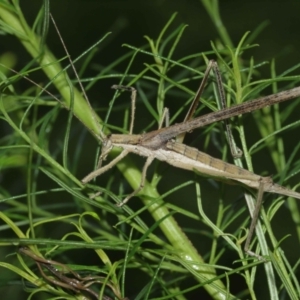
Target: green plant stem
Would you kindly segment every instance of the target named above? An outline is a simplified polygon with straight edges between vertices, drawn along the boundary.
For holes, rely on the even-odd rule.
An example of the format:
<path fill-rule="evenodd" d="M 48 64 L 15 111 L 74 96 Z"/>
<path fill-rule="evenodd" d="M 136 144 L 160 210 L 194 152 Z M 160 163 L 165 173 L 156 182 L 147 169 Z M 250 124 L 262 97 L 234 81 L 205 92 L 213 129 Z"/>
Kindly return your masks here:
<path fill-rule="evenodd" d="M 229 35 L 222 21 L 219 10 L 219 1 L 217 0 L 201 0 L 202 3 L 210 17 L 211 17 L 212 21 L 216 28 L 224 44 L 230 47 L 231 48 L 233 48 L 233 44 Z"/>
<path fill-rule="evenodd" d="M 12 34 L 16 36 L 28 52 L 40 65 L 47 76 L 54 84 L 59 91 L 63 98 L 63 104 L 68 110 L 70 107 L 70 103 L 71 99 L 70 94 L 70 87 L 65 74 L 57 60 L 47 47 L 41 46 L 41 37 L 37 36 L 29 27 L 21 14 L 21 11 L 16 10 L 17 14 L 8 9 L 7 6 L 0 3 L 0 19 L 12 29 Z M 74 89 L 74 103 L 73 114 L 98 138 L 99 126 L 99 121 L 90 106 L 77 89 Z"/>
<path fill-rule="evenodd" d="M 194 247 L 190 241 L 169 211 L 156 189 L 147 182 L 146 181 L 142 192 L 144 196 L 141 197 L 145 205 L 147 205 L 148 209 L 155 221 L 158 221 L 164 219 L 159 225 L 160 228 L 164 233 L 166 237 L 175 249 L 178 251 L 177 254 L 185 263 L 189 263 L 192 268 L 198 273 L 197 279 L 203 283 L 212 280 L 212 284 L 208 284 L 204 286 L 208 293 L 215 299 L 224 299 L 225 295 L 229 296 L 221 280 L 213 280 L 216 276 L 215 269 L 205 264 L 204 260 Z M 141 177 L 141 173 L 130 158 L 126 157 L 117 166 L 132 188 L 137 189 L 140 185 Z M 116 155 L 119 153 L 113 148 L 112 154 Z M 155 203 L 149 203 L 156 199 Z"/>
<path fill-rule="evenodd" d="M 229 296 L 225 287 L 221 280 L 212 280 L 216 277 L 215 270 L 211 267 L 205 266 L 203 260 L 179 226 L 175 220 L 169 213 L 162 200 L 161 200 L 149 206 L 149 210 L 155 220 L 166 218 L 159 226 L 178 253 L 179 257 L 194 266 L 194 270 L 198 273 L 197 279 L 203 283 L 211 281 L 209 284 L 205 284 L 204 287 L 213 299 L 224 299 Z M 10 5 L 8 1 L 6 5 L 0 3 L 0 19 L 12 29 L 13 33 L 20 41 L 33 58 L 37 60 L 45 73 L 53 82 L 61 94 L 64 100 L 63 104 L 66 108 L 70 108 L 70 88 L 60 65 L 52 53 L 45 47 L 41 49 L 40 44 L 41 38 L 36 35 L 27 25 L 20 11 L 15 12 L 7 8 Z M 79 91 L 74 87 L 74 104 L 73 113 L 93 134 L 98 139 L 100 139 L 98 134 L 100 117 L 98 118 L 88 103 L 81 95 Z M 141 177 L 141 173 L 136 167 L 130 159 L 126 158 L 120 162 L 117 166 L 134 190 L 139 187 Z M 160 197 L 156 190 L 147 183 L 142 193 L 153 199 L 157 199 Z M 150 200 L 144 200 L 146 206 Z M 118 153 L 114 150 L 114 154 Z"/>

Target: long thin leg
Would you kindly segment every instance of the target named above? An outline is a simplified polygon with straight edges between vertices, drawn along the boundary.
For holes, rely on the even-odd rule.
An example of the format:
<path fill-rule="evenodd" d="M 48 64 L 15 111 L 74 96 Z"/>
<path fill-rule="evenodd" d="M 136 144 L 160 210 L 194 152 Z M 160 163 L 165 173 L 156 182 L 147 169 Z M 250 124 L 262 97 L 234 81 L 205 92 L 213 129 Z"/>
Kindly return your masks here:
<path fill-rule="evenodd" d="M 193 100 L 188 112 L 187 113 L 184 122 L 188 121 L 193 118 L 194 114 L 199 103 L 200 98 L 206 85 L 211 69 L 213 69 L 216 78 L 217 88 L 219 95 L 219 99 L 222 109 L 226 108 L 226 99 L 220 70 L 217 63 L 213 60 L 210 60 L 208 64 L 202 80 Z M 235 147 L 233 136 L 229 120 L 224 120 L 225 125 L 231 153 L 234 158 L 238 158 L 242 156 L 242 151 Z M 186 133 L 182 133 L 176 137 L 176 142 L 183 142 Z"/>
<path fill-rule="evenodd" d="M 264 191 L 264 184 L 263 179 L 260 183 L 258 191 L 257 199 L 256 203 L 255 208 L 252 212 L 252 215 L 250 210 L 250 212 L 252 220 L 250 226 L 247 238 L 245 243 L 244 250 L 248 255 L 258 257 L 256 258 L 262 259 L 262 257 L 251 251 L 250 250 L 250 245 L 254 232 L 255 229 L 259 220 L 259 216 L 262 204 Z"/>
<path fill-rule="evenodd" d="M 102 148 L 102 152 L 99 158 L 96 170 L 90 173 L 80 181 L 85 184 L 88 183 L 88 182 L 107 171 L 115 165 L 128 154 L 128 151 L 123 150 L 119 156 L 118 156 L 108 164 L 106 166 L 102 167 L 101 166 L 103 161 L 111 150 L 112 149 L 112 145 L 108 147 L 107 146 Z M 117 90 L 120 89 L 128 91 L 131 91 L 131 101 L 132 99 L 131 111 L 130 133 L 131 135 L 133 131 L 134 121 L 135 108 L 136 96 L 136 90 L 134 87 L 130 87 L 118 85 L 114 85 L 110 88 Z"/>
<path fill-rule="evenodd" d="M 120 207 L 121 207 L 129 201 L 132 197 L 136 195 L 143 189 L 145 182 L 148 168 L 151 164 L 155 157 L 149 156 L 145 162 L 141 176 L 141 181 L 139 187 L 130 194 L 123 200 L 118 204 L 116 205 Z M 119 89 L 129 91 L 131 91 L 132 107 L 131 123 L 130 130 L 130 134 L 132 134 L 134 115 L 135 110 L 136 94 L 136 89 L 131 87 L 123 86 L 119 85 L 115 85 L 111 87 L 114 89 Z M 169 112 L 167 108 L 164 109 L 164 110 L 162 119 L 159 124 L 159 129 L 161 128 L 164 121 L 168 122 L 169 120 Z M 107 170 L 111 167 L 117 163 L 115 162 L 113 163 L 111 162 L 109 167 L 103 171 L 101 173 L 101 174 Z M 97 174 L 98 174 L 98 170 L 97 170 L 92 173 Z M 101 169 L 102 170 L 106 167 L 106 166 Z M 124 157 L 128 152 L 123 156 Z M 121 156 L 122 152 L 120 155 Z"/>
<path fill-rule="evenodd" d="M 256 226 L 259 221 L 259 216 L 262 204 L 264 191 L 264 183 L 262 178 L 260 182 L 255 206 L 254 211 L 249 210 L 252 220 L 250 226 L 248 235 L 245 244 L 244 249 L 247 254 L 253 256 L 257 257 L 258 259 L 262 259 L 262 257 L 253 252 L 249 250 L 250 245 Z M 242 156 L 242 151 L 238 148 L 236 148 L 230 124 L 227 118 L 225 121 L 226 130 L 231 151 L 231 153 L 234 158 L 238 158 Z M 221 74 L 218 66 L 216 62 L 214 62 L 213 67 L 216 78 L 220 98 L 221 102 L 222 108 L 226 108 L 226 101 L 224 88 L 222 83 Z"/>
<path fill-rule="evenodd" d="M 169 109 L 165 107 L 162 115 L 162 118 L 159 123 L 159 129 L 161 129 L 164 122 L 165 122 L 165 126 L 168 127 L 169 125 Z"/>
<path fill-rule="evenodd" d="M 226 102 L 226 98 L 220 70 L 217 63 L 218 62 L 212 61 L 212 66 L 216 79 L 217 87 L 219 94 L 220 102 L 222 109 L 226 108 L 227 107 Z M 240 158 L 242 155 L 242 151 L 238 148 L 235 145 L 235 144 L 230 124 L 229 119 L 225 119 L 224 121 L 226 129 L 228 141 L 233 158 Z"/>
<path fill-rule="evenodd" d="M 195 95 L 191 105 L 187 113 L 183 122 L 184 122 L 188 121 L 194 117 L 194 114 L 198 106 L 200 98 L 206 85 L 209 75 L 210 72 L 213 65 L 213 60 L 210 60 L 208 64 L 205 72 L 202 79 L 199 87 Z M 182 143 L 184 139 L 186 133 L 182 133 L 176 137 L 176 141 Z"/>
<path fill-rule="evenodd" d="M 98 176 L 104 173 L 108 170 L 114 166 L 122 159 L 128 154 L 128 152 L 127 150 L 123 150 L 120 155 L 119 155 L 109 163 L 103 167 L 100 168 L 90 173 L 80 181 L 85 184 L 87 183 Z"/>
<path fill-rule="evenodd" d="M 133 133 L 134 121 L 135 114 L 136 102 L 136 96 L 137 92 L 135 88 L 134 87 L 130 87 L 121 85 L 114 85 L 110 88 L 118 90 L 122 90 L 131 91 L 131 117 L 130 128 L 129 133 L 131 134 Z"/>
<path fill-rule="evenodd" d="M 154 157 L 150 156 L 147 159 L 145 164 L 144 165 L 141 177 L 141 181 L 139 187 L 135 190 L 123 200 L 116 206 L 121 207 L 125 204 L 134 196 L 140 192 L 143 188 L 145 183 L 147 170 L 150 165 L 154 159 Z"/>
<path fill-rule="evenodd" d="M 102 149 L 102 152 L 99 159 L 98 167 L 99 168 L 92 172 L 82 179 L 82 183 L 87 183 L 96 177 L 104 173 L 115 165 L 129 153 L 127 150 L 123 150 L 119 156 L 118 156 L 109 163 L 103 167 L 101 167 L 102 159 L 106 159 L 105 158 L 111 149 L 111 147 L 106 147 Z M 120 207 L 127 203 L 131 198 L 141 191 L 145 183 L 147 170 L 154 158 L 150 156 L 147 159 L 142 172 L 141 181 L 139 187 L 135 190 L 122 201 L 116 205 Z M 131 135 L 133 131 L 134 121 L 135 110 L 136 94 L 136 88 L 119 85 L 113 85 L 112 87 L 113 89 L 131 91 L 131 99 L 132 101 L 130 131 Z M 167 119 L 168 112 L 166 110 L 164 113 L 163 119 L 165 118 Z M 160 124 L 162 127 L 163 120 Z"/>
<path fill-rule="evenodd" d="M 263 199 L 264 187 L 264 182 L 262 177 L 259 187 L 255 207 L 253 212 L 249 209 L 251 216 L 252 220 L 250 226 L 249 231 L 244 248 L 245 252 L 249 255 L 257 257 L 258 259 L 262 259 L 262 257 L 256 254 L 249 249 L 252 238 L 257 224 L 259 220 L 259 215 Z M 224 88 L 222 82 L 221 74 L 218 66 L 216 62 L 213 62 L 213 68 L 216 78 L 217 85 L 218 89 L 222 108 L 226 108 L 226 101 Z M 228 118 L 223 122 L 225 122 L 226 130 L 230 148 L 231 149 L 231 153 L 234 158 L 238 158 L 242 156 L 242 151 L 238 148 L 236 148 L 230 124 Z"/>
<path fill-rule="evenodd" d="M 257 198 L 255 207 L 253 213 L 250 212 L 252 219 L 250 226 L 249 231 L 244 248 L 245 252 L 249 255 L 254 256 L 260 259 L 262 257 L 249 250 L 250 245 L 256 226 L 257 225 L 263 199 L 264 187 L 263 179 L 262 179 L 259 186 Z M 226 100 L 225 93 L 222 81 L 220 70 L 216 62 L 212 61 L 210 63 L 216 77 L 217 88 L 219 93 L 220 101 L 222 108 L 226 108 Z M 231 153 L 234 158 L 238 158 L 242 156 L 242 151 L 238 148 L 236 148 L 229 120 L 224 120 Z"/>
<path fill-rule="evenodd" d="M 213 69 L 216 78 L 217 88 L 219 94 L 219 98 L 222 109 L 226 108 L 226 98 L 224 89 L 222 81 L 221 73 L 219 68 L 217 62 L 210 60 L 200 85 L 187 114 L 184 121 L 185 122 L 192 119 L 198 105 L 201 96 L 206 84 L 211 69 Z M 247 254 L 261 258 L 253 252 L 249 250 L 249 248 L 252 238 L 255 229 L 257 224 L 263 198 L 263 181 L 261 181 L 258 191 L 258 193 L 256 205 L 252 215 L 252 220 L 250 226 L 249 232 L 247 237 L 244 249 Z M 225 121 L 226 130 L 230 148 L 231 149 L 231 153 L 234 158 L 238 158 L 242 156 L 242 151 L 238 148 L 236 148 L 229 120 L 226 119 Z M 182 142 L 184 138 L 185 133 L 176 138 L 177 141 Z"/>

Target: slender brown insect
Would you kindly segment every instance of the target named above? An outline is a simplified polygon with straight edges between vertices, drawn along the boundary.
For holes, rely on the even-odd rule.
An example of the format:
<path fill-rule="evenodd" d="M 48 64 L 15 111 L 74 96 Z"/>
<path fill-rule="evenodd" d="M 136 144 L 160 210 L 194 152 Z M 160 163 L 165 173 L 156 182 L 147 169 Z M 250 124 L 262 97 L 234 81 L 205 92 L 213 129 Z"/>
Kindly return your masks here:
<path fill-rule="evenodd" d="M 82 179 L 82 183 L 86 183 L 105 172 L 116 164 L 130 152 L 147 157 L 142 173 L 141 183 L 139 187 L 125 198 L 118 206 L 124 205 L 133 196 L 142 190 L 145 181 L 147 169 L 151 163 L 155 158 L 168 163 L 179 168 L 190 170 L 194 170 L 206 175 L 222 179 L 226 179 L 238 182 L 250 188 L 258 190 L 258 194 L 257 205 L 254 212 L 249 234 L 245 246 L 245 250 L 249 253 L 249 246 L 254 229 L 256 224 L 262 201 L 263 192 L 269 192 L 292 197 L 300 199 L 300 193 L 294 191 L 274 183 L 270 177 L 262 177 L 242 168 L 212 157 L 198 150 L 172 140 L 172 138 L 190 131 L 197 128 L 219 121 L 226 120 L 231 117 L 251 112 L 258 109 L 295 98 L 300 96 L 300 87 L 295 88 L 250 101 L 237 105 L 190 120 L 206 83 L 211 67 L 215 71 L 220 99 L 225 104 L 225 93 L 221 80 L 221 76 L 216 63 L 214 61 L 210 61 L 200 86 L 195 96 L 190 110 L 184 122 L 139 135 L 132 134 L 133 120 L 131 121 L 130 130 L 130 134 L 110 134 L 103 142 L 102 152 L 99 159 L 99 167 L 113 147 L 119 147 L 123 149 L 120 155 L 106 165 L 95 170 Z M 121 86 L 113 86 L 114 89 L 123 89 L 132 91 L 132 102 L 135 103 L 134 99 L 136 95 L 135 89 Z M 235 156 L 240 154 L 233 151 L 232 135 L 229 130 L 229 138 L 231 151 Z M 132 118 L 134 114 L 134 108 L 132 108 Z"/>

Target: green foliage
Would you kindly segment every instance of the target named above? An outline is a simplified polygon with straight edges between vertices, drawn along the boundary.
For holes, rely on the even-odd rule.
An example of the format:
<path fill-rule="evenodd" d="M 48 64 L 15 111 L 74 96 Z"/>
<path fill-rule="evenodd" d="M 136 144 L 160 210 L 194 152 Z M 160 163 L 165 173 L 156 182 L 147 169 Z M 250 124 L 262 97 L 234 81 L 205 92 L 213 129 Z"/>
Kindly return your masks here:
<path fill-rule="evenodd" d="M 19 40 L 32 58 L 19 72 L 12 71 L 16 57 L 6 54 L 1 57 L 1 131 L 0 162 L 3 175 L 0 198 L 2 206 L 1 218 L 0 259 L 2 286 L 20 287 L 14 294 L 15 299 L 50 296 L 56 299 L 85 299 L 85 292 L 73 293 L 43 277 L 32 260 L 19 254 L 17 247 L 25 244 L 36 256 L 58 261 L 84 276 L 97 276 L 102 278 L 90 286 L 100 297 L 140 299 L 189 299 L 204 290 L 212 299 L 260 299 L 257 290 L 257 268 L 264 269 L 264 279 L 267 283 L 269 299 L 279 299 L 279 293 L 294 300 L 299 298 L 299 284 L 295 274 L 297 266 L 285 257 L 272 229 L 271 219 L 281 210 L 285 199 L 278 197 L 262 214 L 263 225 L 257 227 L 257 237 L 252 244 L 252 250 L 264 257 L 266 261 L 247 256 L 243 250 L 249 219 L 244 205 L 232 205 L 237 196 L 226 191 L 227 185 L 213 182 L 208 188 L 213 192 L 206 193 L 207 181 L 197 176 L 187 178 L 186 173 L 176 170 L 182 176 L 178 185 L 176 177 L 170 178 L 165 166 L 157 162 L 147 175 L 148 180 L 139 195 L 140 201 L 133 199 L 123 209 L 114 205 L 124 199 L 124 195 L 139 187 L 142 167 L 134 156 L 126 157 L 114 168 L 86 187 L 79 181 L 96 163 L 103 139 L 111 132 L 127 133 L 130 111 L 127 101 L 129 95 L 115 92 L 109 104 L 100 103 L 98 109 L 93 108 L 81 91 L 78 78 L 70 71 L 73 67 L 67 56 L 57 60 L 47 46 L 47 34 L 52 23 L 49 14 L 49 4 L 46 0 L 31 26 L 28 25 L 17 1 L 1 0 L 0 5 L 1 31 Z M 256 46 L 251 44 L 260 31 L 245 34 L 235 47 L 221 19 L 217 1 L 202 1 L 213 23 L 217 26 L 219 37 L 212 45 L 212 50 L 177 58 L 176 51 L 179 44 L 184 42 L 186 25 L 176 26 L 176 14 L 172 15 L 157 38 L 145 36 L 146 43 L 142 46 L 123 44 L 125 54 L 104 67 L 91 65 L 99 47 L 109 36 L 109 32 L 72 62 L 82 63 L 78 73 L 88 92 L 97 83 L 114 78 L 118 84 L 135 85 L 138 91 L 138 109 L 135 114 L 135 133 L 157 129 L 165 106 L 173 107 L 170 123 L 179 122 L 191 103 L 198 83 L 202 79 L 208 59 L 217 59 L 222 69 L 228 105 L 256 98 L 263 94 L 277 92 L 279 83 L 281 89 L 291 88 L 299 82 L 300 76 L 292 75 L 299 65 L 276 75 L 275 61 L 271 61 L 271 79 L 259 79 L 261 64 L 243 57 Z M 248 168 L 253 171 L 251 158 L 253 154 L 267 153 L 276 169 L 275 181 L 286 185 L 299 179 L 299 142 L 289 158 L 285 157 L 284 141 L 286 132 L 297 132 L 299 121 L 289 121 L 299 102 L 294 100 L 284 108 L 266 108 L 254 113 L 257 136 L 248 138 L 243 125 L 244 116 L 240 116 L 234 125 Z M 229 155 L 221 124 L 211 124 L 201 136 L 204 151 L 211 149 L 212 145 L 217 145 L 224 161 Z M 198 114 L 206 109 L 217 110 L 214 84 L 210 84 L 205 91 Z M 299 236 L 299 216 L 295 200 L 287 200 Z M 85 78 L 85 72 L 94 66 L 98 75 Z M 256 198 L 246 193 L 247 205 L 253 207 Z M 99 142 L 100 147 L 86 136 L 88 131 Z M 243 290 L 233 287 L 237 277 L 242 284 Z M 110 159 L 121 152 L 115 148 Z M 137 71 L 135 66 L 138 59 L 142 59 Z M 209 204 L 215 210 L 206 212 Z M 178 198 L 185 197 L 183 203 L 177 202 Z M 32 76 L 39 81 L 33 83 Z M 24 81 L 29 87 L 23 88 Z M 121 104 L 119 97 L 125 98 Z"/>

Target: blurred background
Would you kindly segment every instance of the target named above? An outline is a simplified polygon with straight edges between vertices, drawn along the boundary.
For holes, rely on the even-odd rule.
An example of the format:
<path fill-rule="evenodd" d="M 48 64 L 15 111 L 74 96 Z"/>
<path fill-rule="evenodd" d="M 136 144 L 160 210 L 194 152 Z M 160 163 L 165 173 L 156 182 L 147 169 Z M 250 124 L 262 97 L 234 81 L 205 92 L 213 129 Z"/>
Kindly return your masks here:
<path fill-rule="evenodd" d="M 179 58 L 185 55 L 210 49 L 210 41 L 215 41 L 218 36 L 215 28 L 201 2 L 196 0 L 184 1 L 171 1 L 165 0 L 144 2 L 138 1 L 66 1 L 62 2 L 56 1 L 51 2 L 51 10 L 71 55 L 75 57 L 80 54 L 103 36 L 106 32 L 112 32 L 111 38 L 105 44 L 99 53 L 96 62 L 104 65 L 114 60 L 123 53 L 122 44 L 127 43 L 138 47 L 145 44 L 144 36 L 146 35 L 152 38 L 156 38 L 173 13 L 177 11 L 176 24 L 188 24 L 184 37 L 176 50 L 176 54 Z M 294 64 L 299 57 L 299 6 L 299 2 L 290 0 L 284 1 L 248 1 L 226 0 L 220 2 L 220 11 L 222 20 L 232 40 L 236 44 L 247 31 L 253 31 L 263 24 L 265 27 L 255 41 L 260 46 L 252 50 L 252 54 L 257 62 L 270 59 L 276 57 L 278 72 Z M 52 25 L 47 42 L 58 58 L 65 55 Z M 30 6 L 21 5 L 28 20 L 33 19 L 42 2 L 32 0 Z M 2 51 L 6 48 L 11 50 L 11 46 L 3 41 L 1 43 Z"/>

